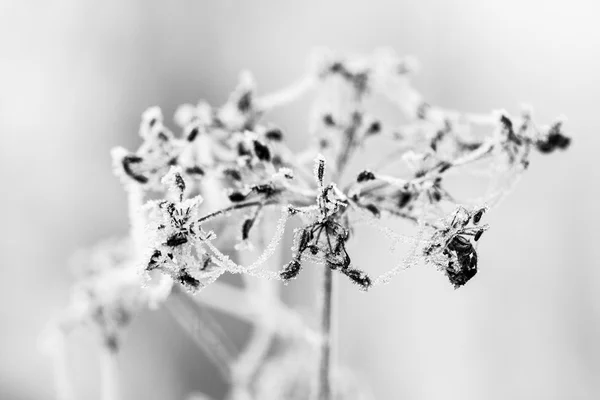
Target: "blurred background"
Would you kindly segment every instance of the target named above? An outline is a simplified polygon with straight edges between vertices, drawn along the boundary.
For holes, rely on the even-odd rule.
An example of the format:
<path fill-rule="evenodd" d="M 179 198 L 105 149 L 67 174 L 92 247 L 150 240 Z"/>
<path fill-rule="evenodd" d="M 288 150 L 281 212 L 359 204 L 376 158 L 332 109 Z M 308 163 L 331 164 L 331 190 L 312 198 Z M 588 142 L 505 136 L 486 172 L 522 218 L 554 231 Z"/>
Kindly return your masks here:
<path fill-rule="evenodd" d="M 567 127 L 575 142 L 569 151 L 550 157 L 534 156 L 530 169 L 510 197 L 485 218 L 492 225 L 480 247 L 480 272 L 470 284 L 455 292 L 440 272 L 422 266 L 408 271 L 386 286 L 363 295 L 345 282 L 340 284 L 339 359 L 368 382 L 377 399 L 600 399 L 600 259 L 598 198 L 600 191 L 597 162 L 600 148 L 600 26 L 597 21 L 600 5 L 595 1 L 474 0 L 334 1 L 217 1 L 199 0 L 0 1 L 0 164 L 2 232 L 0 236 L 0 399 L 50 399 L 53 395 L 50 361 L 39 353 L 36 341 L 46 322 L 66 305 L 72 278 L 66 262 L 74 250 L 108 236 L 127 234 L 126 197 L 118 180 L 112 174 L 109 149 L 116 145 L 137 148 L 139 116 L 148 105 L 160 105 L 169 119 L 178 104 L 206 99 L 213 104 L 223 103 L 242 69 L 253 71 L 262 94 L 284 86 L 303 74 L 310 49 L 320 44 L 342 52 L 367 52 L 384 45 L 419 58 L 422 67 L 415 84 L 432 104 L 482 113 L 499 107 L 515 113 L 522 101 L 535 106 L 537 120 L 548 123 L 561 113 L 569 116 Z M 206 358 L 162 311 L 142 315 L 129 330 L 121 357 L 124 399 L 176 400 L 197 389 L 220 399 L 226 386 Z M 85 335 L 76 335 L 70 349 L 81 399 L 97 399 L 96 342 Z M 271 118 L 286 130 L 294 149 L 303 147 L 308 99 L 274 114 Z M 353 252 L 357 265 L 387 266 L 397 261 L 373 235 L 358 232 L 360 247 Z M 285 287 L 284 294 L 291 304 L 310 305 L 308 279 Z M 235 341 L 242 342 L 249 329 L 234 320 L 221 319 Z"/>

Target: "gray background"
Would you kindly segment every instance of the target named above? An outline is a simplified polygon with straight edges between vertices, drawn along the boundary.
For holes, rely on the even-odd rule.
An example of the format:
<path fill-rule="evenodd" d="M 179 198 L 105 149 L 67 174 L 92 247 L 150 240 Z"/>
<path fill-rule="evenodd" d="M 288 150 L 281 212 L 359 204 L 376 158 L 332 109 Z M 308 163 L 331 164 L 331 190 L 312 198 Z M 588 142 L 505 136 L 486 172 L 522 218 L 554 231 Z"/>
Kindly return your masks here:
<path fill-rule="evenodd" d="M 112 175 L 108 150 L 118 144 L 135 149 L 140 112 L 150 105 L 160 105 L 169 117 L 178 104 L 204 98 L 217 105 L 225 100 L 241 69 L 252 69 L 263 93 L 283 86 L 301 74 L 311 47 L 322 44 L 341 51 L 367 52 L 383 44 L 418 57 L 423 67 L 415 82 L 432 104 L 483 112 L 500 107 L 516 113 L 520 102 L 534 104 L 537 117 L 544 122 L 564 112 L 575 143 L 569 152 L 552 157 L 535 156 L 529 172 L 508 199 L 487 218 L 492 227 L 480 246 L 481 272 L 471 284 L 456 292 L 435 269 L 419 267 L 406 272 L 391 284 L 363 296 L 344 281 L 340 286 L 340 360 L 356 369 L 372 387 L 377 399 L 599 399 L 600 346 L 596 343 L 600 333 L 599 196 L 597 158 L 600 147 L 600 26 L 596 20 L 600 8 L 595 1 L 474 0 L 368 1 L 208 1 L 108 0 L 101 2 L 70 0 L 62 1 L 0 1 L 0 181 L 3 189 L 0 199 L 0 399 L 52 399 L 50 362 L 38 353 L 36 339 L 45 322 L 66 304 L 71 277 L 66 261 L 74 249 L 127 230 L 126 198 L 117 179 Z M 123 390 L 127 399 L 182 399 L 190 390 L 202 390 L 218 398 L 226 387 L 214 370 L 163 312 L 143 314 L 129 332 L 122 358 Z M 98 398 L 95 343 L 84 335 L 76 336 L 70 350 L 82 399 Z M 359 265 L 379 271 L 395 261 L 383 242 L 365 231 L 352 254 Z M 307 100 L 274 114 L 273 118 L 288 130 L 294 148 L 302 147 Z M 311 304 L 308 278 L 283 290 L 293 304 Z M 222 320 L 237 342 L 243 339 L 248 328 L 234 321 Z"/>

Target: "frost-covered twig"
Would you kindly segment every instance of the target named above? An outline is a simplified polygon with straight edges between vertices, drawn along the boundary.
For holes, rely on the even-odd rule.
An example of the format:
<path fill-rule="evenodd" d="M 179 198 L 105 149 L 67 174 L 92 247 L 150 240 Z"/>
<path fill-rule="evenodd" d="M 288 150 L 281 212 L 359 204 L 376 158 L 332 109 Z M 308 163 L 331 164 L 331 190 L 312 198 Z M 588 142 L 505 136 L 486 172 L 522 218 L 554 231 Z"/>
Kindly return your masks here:
<path fill-rule="evenodd" d="M 114 168 L 128 191 L 131 226 L 129 238 L 97 249 L 82 262 L 87 268 L 74 292 L 72 307 L 58 324 L 64 334 L 82 324 L 92 322 L 103 342 L 115 350 L 120 346 L 120 333 L 138 309 L 160 305 L 173 290 L 181 297 L 178 287 L 185 288 L 196 301 L 257 325 L 252 337 L 238 361 L 236 379 L 248 399 L 252 396 L 250 383 L 275 334 L 284 339 L 316 343 L 319 367 L 315 366 L 319 400 L 331 399 L 332 339 L 333 272 L 339 273 L 365 291 L 388 282 L 400 272 L 422 260 L 442 271 L 455 289 L 468 283 L 478 272 L 477 242 L 489 227 L 480 221 L 485 212 L 500 202 L 528 167 L 533 149 L 544 154 L 566 149 L 570 143 L 560 118 L 549 126 L 537 126 L 529 108 L 514 116 L 503 110 L 486 113 L 460 112 L 429 104 L 409 82 L 417 64 L 410 58 L 401 58 L 387 50 L 364 56 L 342 57 L 326 51 L 315 55 L 308 74 L 281 91 L 257 98 L 255 81 L 248 72 L 241 73 L 239 85 L 220 108 L 201 101 L 196 105 L 185 104 L 178 109 L 174 119 L 183 132 L 178 136 L 169 129 L 158 106 L 148 109 L 142 116 L 139 133 L 144 143 L 133 153 L 119 147 L 113 151 Z M 298 276 L 307 261 L 322 265 L 324 275 L 320 333 L 312 332 L 295 312 L 284 305 L 271 289 L 278 279 L 287 283 Z M 353 264 L 349 252 L 353 231 L 361 221 L 373 225 L 396 244 L 409 244 L 409 255 L 376 278 Z M 313 88 L 316 94 L 306 149 L 299 153 L 287 147 L 283 130 L 262 120 L 269 110 L 286 105 Z M 487 193 L 470 201 L 460 201 L 445 188 L 448 174 L 482 168 L 491 179 Z M 357 149 L 366 149 L 375 135 L 387 140 L 391 156 L 383 157 L 374 170 L 364 169 L 350 182 L 343 177 L 347 166 L 355 162 Z M 396 105 L 406 122 L 395 128 L 377 116 L 362 100 L 380 94 Z M 292 258 L 277 273 L 271 264 L 291 219 L 301 224 L 295 229 Z M 220 351 L 221 341 L 204 334 L 200 343 L 209 351 L 225 375 L 230 373 L 233 351 Z M 217 279 L 226 272 L 270 279 L 264 284 L 249 284 L 243 290 L 218 283 Z M 382 214 L 417 226 L 417 237 L 407 238 L 378 224 Z M 236 264 L 228 250 L 235 238 L 239 250 L 260 242 L 261 253 Z M 279 218 L 268 236 L 261 228 L 273 210 L 280 210 Z M 396 162 L 406 164 L 406 174 L 385 172 Z M 474 126 L 488 129 L 485 133 L 473 135 Z M 179 322 L 193 321 L 192 314 Z"/>

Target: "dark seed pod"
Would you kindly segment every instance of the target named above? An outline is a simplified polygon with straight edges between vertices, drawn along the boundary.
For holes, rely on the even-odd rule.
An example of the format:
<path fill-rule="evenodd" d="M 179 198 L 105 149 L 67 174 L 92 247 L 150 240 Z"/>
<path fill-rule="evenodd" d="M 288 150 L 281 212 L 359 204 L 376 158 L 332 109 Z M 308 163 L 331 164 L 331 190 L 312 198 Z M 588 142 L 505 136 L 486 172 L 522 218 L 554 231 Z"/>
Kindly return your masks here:
<path fill-rule="evenodd" d="M 269 140 L 278 142 L 282 140 L 283 138 L 283 132 L 278 128 L 271 128 L 265 132 L 265 137 Z"/>
<path fill-rule="evenodd" d="M 243 113 L 244 113 L 250 110 L 252 103 L 252 93 L 250 92 L 245 92 L 240 98 L 237 103 L 237 109 Z"/>
<path fill-rule="evenodd" d="M 366 132 L 366 135 L 373 135 L 379 133 L 381 130 L 381 123 L 378 121 L 374 121 L 369 127 Z"/>
<path fill-rule="evenodd" d="M 177 247 L 182 245 L 188 242 L 188 239 L 183 235 L 179 234 L 175 234 L 170 237 L 167 240 L 165 244 L 170 247 Z"/>
<path fill-rule="evenodd" d="M 188 142 L 192 142 L 195 140 L 199 133 L 199 127 L 196 127 L 192 128 L 187 137 Z"/>
<path fill-rule="evenodd" d="M 185 286 L 189 287 L 193 289 L 197 289 L 200 285 L 200 281 L 192 276 L 186 271 L 182 271 L 178 278 L 179 283 Z"/>
<path fill-rule="evenodd" d="M 431 194 L 432 196 L 433 201 L 437 202 L 441 201 L 442 197 L 442 195 L 440 191 L 436 189 L 434 189 Z"/>
<path fill-rule="evenodd" d="M 330 72 L 335 73 L 342 73 L 346 71 L 345 67 L 344 66 L 341 62 L 334 62 L 330 67 Z"/>
<path fill-rule="evenodd" d="M 363 271 L 357 269 L 353 269 L 347 268 L 346 270 L 342 269 L 342 272 L 363 290 L 366 291 L 372 286 L 372 281 L 370 277 Z"/>
<path fill-rule="evenodd" d="M 453 165 L 449 162 L 445 161 L 441 161 L 437 166 L 439 173 L 443 173 L 449 169 Z"/>
<path fill-rule="evenodd" d="M 176 175 L 175 173 L 175 184 L 178 190 L 182 193 L 185 191 L 186 185 L 184 180 L 181 174 L 177 173 Z"/>
<path fill-rule="evenodd" d="M 555 146 L 546 141 L 540 141 L 536 142 L 536 147 L 538 151 L 544 154 L 548 154 L 554 151 L 555 147 Z"/>
<path fill-rule="evenodd" d="M 557 143 L 557 145 L 560 149 L 564 150 L 568 148 L 570 146 L 571 142 L 571 138 L 561 135 Z"/>
<path fill-rule="evenodd" d="M 454 251 L 458 253 L 469 253 L 473 251 L 473 246 L 470 241 L 463 236 L 459 235 L 455 235 L 452 239 L 448 245 L 448 249 Z"/>
<path fill-rule="evenodd" d="M 254 152 L 257 158 L 262 161 L 270 161 L 271 157 L 271 153 L 268 147 L 257 140 L 254 140 L 253 143 Z"/>
<path fill-rule="evenodd" d="M 197 166 L 193 166 L 186 169 L 186 173 L 190 175 L 196 175 L 203 176 L 205 173 L 203 169 L 201 167 Z"/>
<path fill-rule="evenodd" d="M 224 176 L 225 176 L 232 179 L 237 181 L 241 181 L 242 179 L 241 173 L 236 169 L 230 168 L 229 169 L 225 169 L 223 172 Z"/>
<path fill-rule="evenodd" d="M 294 259 L 287 264 L 280 273 L 280 277 L 285 281 L 288 281 L 297 277 L 301 269 L 301 263 L 297 260 Z"/>
<path fill-rule="evenodd" d="M 445 271 L 448 278 L 451 284 L 456 288 L 462 287 L 464 285 L 477 274 L 477 256 L 474 251 L 469 257 L 463 257 L 462 261 L 459 257 L 459 263 L 460 265 L 458 271 L 451 262 L 449 264 Z"/>
<path fill-rule="evenodd" d="M 482 230 L 481 230 L 477 232 L 474 237 L 474 241 L 478 241 L 482 235 L 484 231 Z"/>
<path fill-rule="evenodd" d="M 228 196 L 229 200 L 232 202 L 240 202 L 245 200 L 247 196 L 242 193 L 238 191 L 232 191 Z"/>
<path fill-rule="evenodd" d="M 140 163 L 144 160 L 140 157 L 135 155 L 128 155 L 123 158 L 122 162 L 123 170 L 129 177 L 142 184 L 148 183 L 148 178 L 142 175 L 137 173 L 132 170 L 132 165 Z"/>
<path fill-rule="evenodd" d="M 245 220 L 242 226 L 242 240 L 247 240 L 249 236 L 250 231 L 253 225 L 255 220 L 253 219 L 249 219 Z"/>
<path fill-rule="evenodd" d="M 367 170 L 363 170 L 365 171 L 360 172 L 357 177 L 357 182 L 361 182 L 368 181 L 376 179 L 375 175 L 371 171 Z"/>
<path fill-rule="evenodd" d="M 478 224 L 480 221 L 482 217 L 485 210 L 484 209 L 480 209 L 473 215 L 472 219 L 474 224 Z"/>
<path fill-rule="evenodd" d="M 270 184 L 260 184 L 262 185 L 257 185 L 252 188 L 256 193 L 263 194 L 268 197 L 268 196 L 272 195 L 275 191 L 274 185 Z"/>
<path fill-rule="evenodd" d="M 325 114 L 323 117 L 323 122 L 325 125 L 330 127 L 335 126 L 335 122 L 332 115 L 330 114 Z"/>
<path fill-rule="evenodd" d="M 500 121 L 504 127 L 506 129 L 511 132 L 513 131 L 513 124 L 511 120 L 505 115 L 502 115 L 500 119 Z"/>
<path fill-rule="evenodd" d="M 373 204 L 369 204 L 365 205 L 365 208 L 372 213 L 375 217 L 379 218 L 380 216 L 380 212 L 378 208 Z"/>
<path fill-rule="evenodd" d="M 401 209 L 408 205 L 409 203 L 412 199 L 412 193 L 407 191 L 406 192 L 402 191 L 404 192 L 400 192 L 400 193 L 398 201 L 398 207 Z"/>
<path fill-rule="evenodd" d="M 158 264 L 159 259 L 162 255 L 161 251 L 157 250 L 155 250 L 151 256 L 148 262 L 147 268 L 145 269 L 149 271 L 155 268 Z"/>
<path fill-rule="evenodd" d="M 320 159 L 319 158 L 316 173 L 317 171 L 317 179 L 320 185 L 324 184 L 323 183 L 325 170 L 325 161 L 322 159 Z"/>

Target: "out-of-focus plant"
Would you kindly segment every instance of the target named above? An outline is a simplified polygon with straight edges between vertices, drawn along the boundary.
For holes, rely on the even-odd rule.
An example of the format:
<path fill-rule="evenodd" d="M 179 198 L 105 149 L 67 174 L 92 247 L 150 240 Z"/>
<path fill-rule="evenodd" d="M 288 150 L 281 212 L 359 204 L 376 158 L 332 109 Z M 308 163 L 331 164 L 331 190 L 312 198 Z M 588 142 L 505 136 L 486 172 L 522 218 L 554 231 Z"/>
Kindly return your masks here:
<path fill-rule="evenodd" d="M 337 271 L 364 292 L 385 284 L 404 269 L 421 261 L 439 268 L 456 289 L 468 283 L 478 272 L 477 244 L 488 226 L 481 220 L 507 193 L 529 165 L 531 150 L 546 154 L 569 147 L 561 119 L 545 127 L 535 123 L 528 107 L 515 116 L 501 110 L 482 115 L 464 113 L 430 105 L 409 83 L 417 64 L 412 58 L 400 58 L 387 49 L 368 56 L 340 57 L 328 51 L 316 51 L 305 77 L 282 91 L 259 97 L 250 73 L 242 73 L 239 84 L 222 107 L 215 108 L 204 102 L 179 107 L 174 118 L 183 134 L 175 135 L 165 124 L 159 107 L 149 108 L 143 115 L 139 132 L 143 142 L 136 152 L 118 148 L 112 152 L 116 172 L 128 193 L 131 228 L 128 238 L 106 242 L 77 258 L 81 277 L 74 288 L 71 306 L 49 332 L 48 342 L 55 355 L 58 397 L 64 400 L 74 398 L 62 350 L 66 334 L 84 324 L 96 329 L 103 343 L 103 400 L 119 399 L 115 357 L 121 344 L 121 333 L 138 310 L 165 304 L 175 318 L 214 361 L 232 387 L 227 399 L 368 399 L 366 391 L 350 388 L 331 358 L 333 275 Z M 353 263 L 350 254 L 354 229 L 364 222 L 378 228 L 395 244 L 402 243 L 409 246 L 409 254 L 398 264 L 379 276 Z M 317 329 L 279 300 L 277 280 L 288 284 L 308 265 L 319 264 L 323 277 L 319 295 L 322 306 Z M 306 149 L 299 153 L 286 146 L 285 132 L 262 119 L 272 109 L 285 105 L 312 90 L 316 92 Z M 253 323 L 254 331 L 244 350 L 237 353 L 216 321 L 201 310 L 206 305 Z M 489 187 L 479 199 L 459 200 L 446 189 L 446 177 L 452 174 L 467 175 L 475 171 L 489 177 Z M 391 151 L 375 166 L 352 177 L 343 176 L 349 164 L 360 163 L 360 153 L 376 139 L 386 140 Z M 396 105 L 405 121 L 400 127 L 385 121 L 366 105 L 368 98 L 382 96 Z M 293 233 L 292 255 L 288 262 L 278 260 L 277 249 L 290 219 L 300 221 Z M 380 217 L 403 219 L 419 228 L 416 237 L 400 235 L 381 224 Z M 247 278 L 242 289 L 216 281 L 226 272 L 265 279 Z"/>

